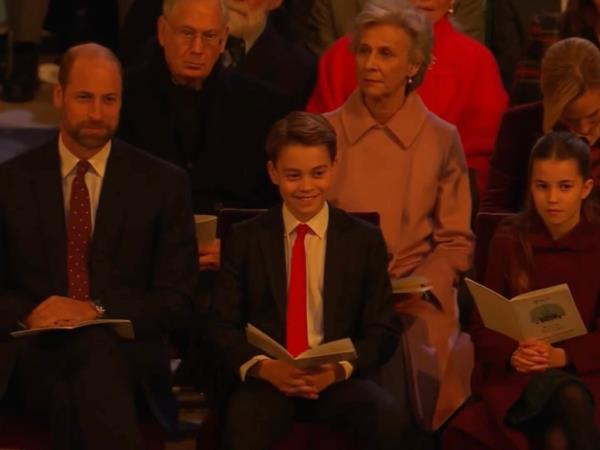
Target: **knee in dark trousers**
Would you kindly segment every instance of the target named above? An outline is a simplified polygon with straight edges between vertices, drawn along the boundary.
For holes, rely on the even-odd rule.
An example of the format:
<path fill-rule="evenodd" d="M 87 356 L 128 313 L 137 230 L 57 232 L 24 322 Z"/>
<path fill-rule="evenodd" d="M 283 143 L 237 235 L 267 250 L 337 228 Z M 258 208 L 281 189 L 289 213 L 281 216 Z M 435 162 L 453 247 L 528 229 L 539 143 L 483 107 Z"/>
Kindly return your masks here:
<path fill-rule="evenodd" d="M 239 387 L 232 395 L 229 401 L 225 419 L 225 424 L 222 436 L 222 448 L 226 450 L 269 450 L 283 436 L 289 431 L 295 414 L 294 399 L 284 395 L 268 383 L 261 380 L 250 379 Z"/>
<path fill-rule="evenodd" d="M 26 408 L 49 414 L 49 420 L 55 433 L 55 447 L 62 450 L 83 447 L 90 450 L 110 449 L 137 450 L 141 446 L 130 371 L 121 350 L 118 336 L 109 328 L 93 326 L 66 333 L 57 333 L 37 336 L 28 343 L 21 362 L 21 380 Z"/>

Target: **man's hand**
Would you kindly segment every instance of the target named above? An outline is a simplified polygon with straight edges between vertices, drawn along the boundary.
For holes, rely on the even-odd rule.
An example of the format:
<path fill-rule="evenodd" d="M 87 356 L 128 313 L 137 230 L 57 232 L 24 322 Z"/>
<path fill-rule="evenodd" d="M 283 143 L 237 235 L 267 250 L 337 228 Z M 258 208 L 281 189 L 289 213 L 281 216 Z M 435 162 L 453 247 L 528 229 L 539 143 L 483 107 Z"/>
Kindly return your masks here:
<path fill-rule="evenodd" d="M 553 348 L 551 345 L 544 341 L 536 339 L 531 339 L 520 342 L 518 347 L 512 355 L 511 358 L 511 364 L 516 371 L 522 373 L 529 373 L 543 371 L 550 367 L 550 355 Z"/>
<path fill-rule="evenodd" d="M 340 375 L 335 375 L 339 370 L 343 371 L 342 367 L 335 364 L 324 364 L 318 368 L 307 373 L 303 378 L 309 386 L 313 386 L 316 392 L 316 396 L 310 397 L 312 399 L 318 398 L 318 394 L 336 382 L 344 378 Z"/>
<path fill-rule="evenodd" d="M 99 313 L 90 302 L 82 301 L 60 296 L 51 296 L 39 304 L 30 314 L 25 320 L 25 325 L 29 328 L 44 328 L 58 326 L 74 326 L 81 322 L 94 319 L 98 317 Z"/>
<path fill-rule="evenodd" d="M 215 271 L 219 270 L 220 266 L 220 239 L 215 239 L 212 243 L 203 245 L 198 244 L 199 266 L 199 271 L 209 271 L 207 270 Z"/>
<path fill-rule="evenodd" d="M 297 396 L 312 399 L 318 398 L 318 392 L 314 385 L 309 384 L 306 379 L 307 373 L 301 370 L 297 369 L 283 361 L 267 359 L 257 362 L 257 366 L 256 376 L 261 379 L 267 381 L 284 394 L 290 396 Z"/>

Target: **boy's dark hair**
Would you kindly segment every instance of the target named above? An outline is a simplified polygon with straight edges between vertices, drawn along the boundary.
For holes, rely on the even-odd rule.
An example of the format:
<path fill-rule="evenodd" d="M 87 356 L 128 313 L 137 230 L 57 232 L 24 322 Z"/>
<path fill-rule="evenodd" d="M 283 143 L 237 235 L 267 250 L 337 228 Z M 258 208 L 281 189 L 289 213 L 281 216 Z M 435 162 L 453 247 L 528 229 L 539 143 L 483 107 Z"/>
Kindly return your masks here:
<path fill-rule="evenodd" d="M 266 139 L 266 149 L 268 160 L 275 164 L 281 151 L 285 146 L 290 145 L 297 144 L 305 146 L 324 146 L 326 149 L 332 162 L 335 161 L 337 150 L 337 142 L 335 130 L 330 124 L 322 115 L 298 111 L 293 111 L 273 125 Z"/>

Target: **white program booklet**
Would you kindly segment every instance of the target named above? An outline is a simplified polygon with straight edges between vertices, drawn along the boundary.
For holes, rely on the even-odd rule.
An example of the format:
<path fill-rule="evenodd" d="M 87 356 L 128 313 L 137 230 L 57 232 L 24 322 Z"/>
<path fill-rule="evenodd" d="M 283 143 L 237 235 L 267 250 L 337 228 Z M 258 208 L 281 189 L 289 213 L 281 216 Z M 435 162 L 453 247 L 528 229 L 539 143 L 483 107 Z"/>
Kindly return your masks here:
<path fill-rule="evenodd" d="M 318 366 L 322 364 L 331 363 L 342 361 L 352 361 L 357 359 L 357 355 L 352 341 L 348 338 L 328 342 L 307 350 L 294 358 L 285 348 L 269 336 L 251 324 L 247 324 L 246 329 L 246 335 L 249 343 L 263 351 L 267 355 L 276 359 L 285 361 L 299 369 L 306 369 Z"/>
<path fill-rule="evenodd" d="M 407 277 L 397 278 L 393 278 L 390 280 L 391 282 L 393 293 L 398 294 L 425 293 L 432 290 L 432 286 L 430 282 L 427 278 L 422 276 L 413 275 Z"/>
<path fill-rule="evenodd" d="M 479 310 L 484 325 L 488 328 L 503 334 L 517 341 L 522 341 L 528 338 L 541 339 L 553 343 L 586 334 L 587 331 L 567 285 L 563 284 L 533 291 L 508 299 L 494 291 L 466 277 L 465 280 Z"/>
<path fill-rule="evenodd" d="M 97 319 L 93 320 L 85 321 L 73 326 L 68 326 L 50 327 L 25 329 L 17 331 L 11 332 L 11 336 L 16 337 L 31 336 L 43 333 L 58 331 L 68 331 L 90 326 L 109 326 L 114 329 L 121 338 L 128 339 L 134 339 L 134 332 L 132 324 L 130 320 L 122 319 Z"/>

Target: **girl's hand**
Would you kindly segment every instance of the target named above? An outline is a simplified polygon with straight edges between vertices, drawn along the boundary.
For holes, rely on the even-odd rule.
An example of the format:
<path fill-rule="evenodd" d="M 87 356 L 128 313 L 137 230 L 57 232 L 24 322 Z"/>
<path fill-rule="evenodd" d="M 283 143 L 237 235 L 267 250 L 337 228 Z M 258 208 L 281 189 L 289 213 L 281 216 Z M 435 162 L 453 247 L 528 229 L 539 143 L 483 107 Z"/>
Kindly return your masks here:
<path fill-rule="evenodd" d="M 527 340 L 519 343 L 519 345 L 511 357 L 511 365 L 517 372 L 524 373 L 529 373 L 543 371 L 550 367 L 550 360 L 551 346 L 544 341 L 538 340 Z"/>

